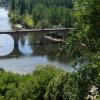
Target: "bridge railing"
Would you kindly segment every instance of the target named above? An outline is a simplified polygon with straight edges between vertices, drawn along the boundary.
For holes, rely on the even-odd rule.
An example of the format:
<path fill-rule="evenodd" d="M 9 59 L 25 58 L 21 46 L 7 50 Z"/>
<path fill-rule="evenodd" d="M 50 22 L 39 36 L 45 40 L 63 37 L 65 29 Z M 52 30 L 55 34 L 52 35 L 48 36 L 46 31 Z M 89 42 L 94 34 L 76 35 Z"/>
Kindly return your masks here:
<path fill-rule="evenodd" d="M 28 32 L 42 32 L 49 31 L 47 32 L 52 31 L 59 31 L 57 32 L 62 31 L 67 31 L 74 30 L 74 28 L 53 28 L 49 29 L 28 29 L 20 30 L 8 31 L 0 31 L 0 34 L 5 33 L 6 34 L 15 33 Z"/>

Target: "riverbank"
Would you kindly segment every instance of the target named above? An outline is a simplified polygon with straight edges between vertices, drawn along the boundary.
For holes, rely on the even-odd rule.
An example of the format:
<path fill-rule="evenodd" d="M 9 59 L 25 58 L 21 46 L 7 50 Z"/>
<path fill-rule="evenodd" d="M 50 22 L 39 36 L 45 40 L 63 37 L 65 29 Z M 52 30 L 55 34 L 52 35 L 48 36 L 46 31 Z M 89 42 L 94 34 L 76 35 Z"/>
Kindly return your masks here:
<path fill-rule="evenodd" d="M 11 26 L 13 27 L 12 28 L 16 30 L 21 30 L 26 29 L 20 24 L 15 24 Z"/>

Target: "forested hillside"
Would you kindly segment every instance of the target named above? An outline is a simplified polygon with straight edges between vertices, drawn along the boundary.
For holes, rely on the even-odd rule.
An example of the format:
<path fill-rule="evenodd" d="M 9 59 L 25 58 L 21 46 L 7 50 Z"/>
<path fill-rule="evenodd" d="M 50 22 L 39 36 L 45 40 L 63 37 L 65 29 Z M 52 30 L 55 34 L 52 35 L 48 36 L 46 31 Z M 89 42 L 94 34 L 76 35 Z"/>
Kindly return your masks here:
<path fill-rule="evenodd" d="M 73 20 L 74 22 L 73 13 L 73 8 L 74 0 L 10 0 L 10 10 L 11 8 L 10 16 L 13 23 L 19 23 L 29 28 L 47 28 L 56 26 L 59 27 L 73 27 Z"/>

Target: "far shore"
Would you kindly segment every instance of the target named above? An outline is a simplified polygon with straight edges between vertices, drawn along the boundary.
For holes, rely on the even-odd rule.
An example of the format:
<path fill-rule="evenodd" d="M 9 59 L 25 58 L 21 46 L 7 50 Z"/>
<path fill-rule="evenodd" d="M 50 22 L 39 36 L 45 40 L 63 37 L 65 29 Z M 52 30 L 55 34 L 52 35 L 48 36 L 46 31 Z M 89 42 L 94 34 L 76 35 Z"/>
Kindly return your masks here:
<path fill-rule="evenodd" d="M 25 29 L 27 28 L 23 28 L 25 27 L 20 24 L 15 24 L 11 26 L 13 27 L 13 28 L 17 30 Z"/>

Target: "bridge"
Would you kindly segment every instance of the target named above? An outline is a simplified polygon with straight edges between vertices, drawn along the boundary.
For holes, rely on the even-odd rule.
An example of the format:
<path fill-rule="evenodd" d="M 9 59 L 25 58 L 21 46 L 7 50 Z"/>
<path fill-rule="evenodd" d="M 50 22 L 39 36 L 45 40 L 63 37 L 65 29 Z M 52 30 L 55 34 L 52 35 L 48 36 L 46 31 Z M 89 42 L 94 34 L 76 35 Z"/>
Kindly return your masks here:
<path fill-rule="evenodd" d="M 49 37 L 51 35 L 51 36 L 55 34 L 57 35 L 61 34 L 59 35 L 62 35 L 63 39 L 62 37 L 61 41 L 65 39 L 66 39 L 67 35 L 70 31 L 74 31 L 74 28 L 53 28 L 51 29 L 25 29 L 21 30 L 7 31 L 0 31 L 0 34 L 8 34 L 12 36 L 14 40 L 14 45 L 15 43 L 14 48 L 14 49 L 12 53 L 11 52 L 11 56 L 15 51 L 16 53 L 19 52 L 19 47 L 18 46 L 19 44 L 18 43 L 20 36 L 23 36 L 29 34 L 29 33 L 34 34 L 38 34 L 39 36 L 40 41 L 39 39 L 40 42 L 39 43 L 43 42 L 44 40 L 44 38 L 51 39 L 52 42 L 53 39 Z M 54 39 L 56 41 L 57 43 L 57 39 Z M 46 35 L 48 35 L 48 34 L 49 33 L 49 36 Z"/>
<path fill-rule="evenodd" d="M 20 36 L 30 33 L 35 34 L 40 34 L 38 35 L 42 38 L 45 37 L 45 38 L 57 41 L 57 37 L 59 40 L 59 36 L 58 36 L 59 34 L 62 38 L 60 39 L 63 39 L 58 41 L 62 41 L 66 39 L 67 35 L 68 32 L 69 34 L 69 31 L 74 31 L 74 28 L 52 28 L 50 29 L 23 29 L 19 30 L 5 31 L 0 31 L 0 34 L 7 34 L 11 35 L 14 39 L 14 40 L 16 44 Z M 56 39 L 51 38 L 52 36 L 56 35 Z M 49 33 L 49 36 L 46 35 Z"/>
<path fill-rule="evenodd" d="M 10 34 L 14 33 L 12 34 L 17 33 L 17 34 L 20 33 L 25 33 L 23 34 L 30 32 L 39 33 L 52 32 L 57 32 L 66 33 L 72 30 L 74 30 L 74 28 L 52 28 L 50 29 L 24 29 L 13 31 L 0 31 L 0 34 Z"/>

